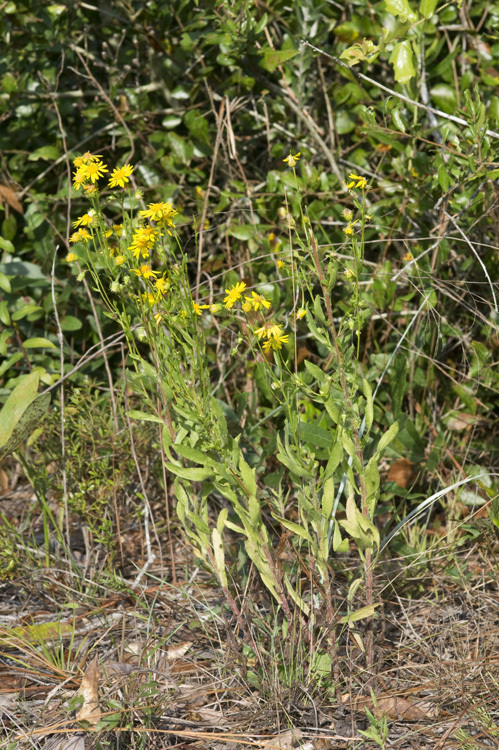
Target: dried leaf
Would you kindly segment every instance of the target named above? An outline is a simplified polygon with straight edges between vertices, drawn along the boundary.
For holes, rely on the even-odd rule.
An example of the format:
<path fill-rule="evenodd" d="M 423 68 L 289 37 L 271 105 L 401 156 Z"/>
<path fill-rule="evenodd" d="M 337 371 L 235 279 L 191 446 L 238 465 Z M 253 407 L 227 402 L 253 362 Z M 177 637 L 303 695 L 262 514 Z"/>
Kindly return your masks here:
<path fill-rule="evenodd" d="M 406 488 L 411 485 L 415 478 L 416 473 L 412 462 L 406 458 L 398 458 L 391 466 L 388 472 L 387 481 L 394 482 L 402 488 Z"/>
<path fill-rule="evenodd" d="M 81 685 L 78 691 L 79 695 L 83 696 L 84 701 L 75 718 L 79 721 L 88 721 L 90 725 L 95 727 L 99 721 L 101 716 L 98 698 L 99 666 L 96 656 L 89 665 L 83 677 Z"/>
<path fill-rule="evenodd" d="M 274 748 L 278 750 L 287 750 L 296 747 L 300 742 L 303 737 L 302 731 L 298 729 L 292 729 L 284 732 L 271 738 L 262 744 L 261 747 L 265 748 L 269 748 L 269 750 L 274 750 Z"/>
<path fill-rule="evenodd" d="M 68 738 L 55 738 L 47 741 L 43 747 L 43 750 L 85 750 L 85 742 L 84 735 L 80 734 L 75 734 Z"/>
<path fill-rule="evenodd" d="M 376 697 L 376 707 L 371 698 L 358 698 L 355 702 L 355 710 L 360 711 L 367 707 L 375 716 L 380 717 L 384 715 L 389 718 L 398 720 L 402 719 L 407 720 L 420 720 L 429 718 L 428 713 L 415 703 L 401 697 L 393 696 Z"/>
<path fill-rule="evenodd" d="M 184 641 L 179 643 L 171 645 L 167 651 L 167 657 L 169 661 L 174 661 L 172 660 L 178 659 L 184 656 L 193 644 L 193 641 Z"/>
<path fill-rule="evenodd" d="M 5 185 L 0 184 L 0 205 L 2 205 L 4 200 L 8 203 L 10 207 L 17 211 L 18 213 L 23 214 L 23 208 L 12 189 Z"/>

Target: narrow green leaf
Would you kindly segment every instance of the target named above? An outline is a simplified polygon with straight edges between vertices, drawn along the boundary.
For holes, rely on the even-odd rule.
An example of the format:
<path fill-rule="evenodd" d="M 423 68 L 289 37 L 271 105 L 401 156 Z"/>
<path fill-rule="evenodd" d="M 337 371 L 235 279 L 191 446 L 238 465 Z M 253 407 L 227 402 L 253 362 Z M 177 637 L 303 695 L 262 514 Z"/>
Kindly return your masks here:
<path fill-rule="evenodd" d="M 256 496 L 257 492 L 257 487 L 255 475 L 255 470 L 250 467 L 245 460 L 241 453 L 239 461 L 239 469 L 244 486 L 246 490 L 250 496 Z"/>
<path fill-rule="evenodd" d="M 4 290 L 5 292 L 10 293 L 11 291 L 11 287 L 9 278 L 3 273 L 0 272 L 0 288 Z"/>
<path fill-rule="evenodd" d="M 395 437 L 399 430 L 399 426 L 398 422 L 394 422 L 386 432 L 382 436 L 379 441 L 378 445 L 376 449 L 376 456 L 378 460 L 380 458 L 384 450 Z"/>
<path fill-rule="evenodd" d="M 342 617 L 338 620 L 342 624 L 346 624 L 352 622 L 356 622 L 367 618 L 372 616 L 375 612 L 376 607 L 381 606 L 381 603 L 374 603 Z"/>
<path fill-rule="evenodd" d="M 159 417 L 155 415 L 150 414 L 137 410 L 131 410 L 126 413 L 129 418 L 138 420 L 143 421 L 157 423 L 164 425 L 164 420 Z"/>
<path fill-rule="evenodd" d="M 42 337 L 34 337 L 36 338 L 31 338 L 24 341 L 23 345 L 25 349 L 36 348 L 48 348 L 57 349 L 54 343 L 47 339 Z"/>
<path fill-rule="evenodd" d="M 309 533 L 305 528 L 294 522 L 288 520 L 272 512 L 272 516 L 278 521 L 286 528 L 291 531 L 295 534 L 311 542 L 311 538 Z"/>
<path fill-rule="evenodd" d="M 39 372 L 33 371 L 25 376 L 12 392 L 5 403 L 0 413 L 0 446 L 4 446 L 7 441 L 13 432 L 17 424 L 28 407 L 36 399 L 39 382 Z"/>
<path fill-rule="evenodd" d="M 280 66 L 290 60 L 298 54 L 298 50 L 293 49 L 277 50 L 270 48 L 266 48 L 261 52 L 262 58 L 260 64 L 264 69 L 272 73 Z"/>
<path fill-rule="evenodd" d="M 165 463 L 165 467 L 172 473 L 181 478 L 191 481 L 205 481 L 206 479 L 213 478 L 214 474 L 211 470 L 202 468 L 190 468 L 180 467 L 170 463 Z"/>
<path fill-rule="evenodd" d="M 222 586 L 227 588 L 228 584 L 225 566 L 225 558 L 222 539 L 218 528 L 214 528 L 212 534 L 212 539 L 215 563 L 217 572 Z"/>

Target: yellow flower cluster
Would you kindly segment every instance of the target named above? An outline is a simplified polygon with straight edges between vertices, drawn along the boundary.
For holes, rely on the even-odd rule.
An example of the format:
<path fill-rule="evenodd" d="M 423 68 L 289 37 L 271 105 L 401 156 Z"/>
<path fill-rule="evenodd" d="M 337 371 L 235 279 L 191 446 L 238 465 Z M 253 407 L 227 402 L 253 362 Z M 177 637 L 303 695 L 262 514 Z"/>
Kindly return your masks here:
<path fill-rule="evenodd" d="M 73 163 L 77 170 L 73 175 L 73 187 L 78 190 L 82 187 L 88 193 L 93 193 L 97 188 L 95 184 L 98 179 L 104 176 L 104 173 L 109 171 L 106 165 L 101 161 L 102 155 L 93 154 L 88 152 L 74 159 Z M 134 168 L 131 164 L 126 164 L 122 167 L 114 169 L 108 182 L 109 188 L 124 187 L 128 182 Z"/>
<path fill-rule="evenodd" d="M 350 181 L 349 183 L 343 182 L 344 186 L 348 189 L 356 188 L 355 189 L 365 190 L 367 185 L 367 179 L 364 177 L 356 174 L 352 172 L 350 173 L 348 178 Z"/>
<path fill-rule="evenodd" d="M 272 322 L 267 322 L 261 327 L 253 332 L 260 340 L 265 338 L 266 340 L 263 345 L 263 349 L 266 353 L 271 349 L 276 350 L 282 348 L 282 344 L 288 342 L 290 336 L 284 334 L 281 326 Z"/>

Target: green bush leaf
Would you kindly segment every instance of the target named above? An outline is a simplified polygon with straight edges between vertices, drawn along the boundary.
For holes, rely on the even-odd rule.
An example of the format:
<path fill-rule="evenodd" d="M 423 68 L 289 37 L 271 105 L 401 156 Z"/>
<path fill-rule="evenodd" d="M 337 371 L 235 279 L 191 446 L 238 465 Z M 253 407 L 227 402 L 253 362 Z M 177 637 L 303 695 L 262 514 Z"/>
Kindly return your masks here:
<path fill-rule="evenodd" d="M 261 67 L 272 73 L 281 65 L 290 60 L 298 54 L 298 50 L 293 49 L 277 50 L 266 48 L 261 52 L 262 56 L 262 60 L 260 62 Z"/>
<path fill-rule="evenodd" d="M 437 4 L 438 0 L 421 0 L 420 4 L 419 11 L 421 15 L 428 19 L 434 14 Z"/>
<path fill-rule="evenodd" d="M 42 337 L 36 337 L 34 338 L 30 338 L 24 341 L 23 345 L 25 349 L 38 348 L 48 348 L 57 349 L 54 343 L 47 339 Z"/>
<path fill-rule="evenodd" d="M 393 65 L 395 76 L 395 80 L 403 84 L 408 82 L 416 73 L 413 63 L 413 55 L 411 45 L 409 41 L 405 40 L 396 44 L 388 61 Z"/>
<path fill-rule="evenodd" d="M 393 15 L 400 18 L 401 22 L 410 21 L 412 24 L 418 20 L 417 15 L 412 9 L 408 1 L 409 0 L 385 0 L 386 10 Z"/>

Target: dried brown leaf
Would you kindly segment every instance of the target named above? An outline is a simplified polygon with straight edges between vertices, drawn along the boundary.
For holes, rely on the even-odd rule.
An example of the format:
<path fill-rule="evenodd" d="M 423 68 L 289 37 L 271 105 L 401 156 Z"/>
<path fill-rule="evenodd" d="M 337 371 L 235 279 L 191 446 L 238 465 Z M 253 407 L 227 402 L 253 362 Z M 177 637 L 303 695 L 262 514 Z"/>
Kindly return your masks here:
<path fill-rule="evenodd" d="M 174 661 L 172 660 L 178 659 L 185 655 L 190 648 L 194 643 L 191 641 L 184 641 L 176 644 L 172 644 L 168 649 L 167 652 L 167 657 L 169 661 Z"/>
<path fill-rule="evenodd" d="M 99 665 L 96 656 L 90 663 L 83 677 L 81 685 L 78 691 L 79 695 L 83 696 L 84 701 L 75 718 L 79 721 L 88 721 L 91 726 L 96 726 L 100 719 L 101 715 L 101 711 L 99 705 L 98 694 L 99 672 Z"/>
<path fill-rule="evenodd" d="M 261 747 L 271 750 L 288 750 L 297 746 L 303 737 L 302 731 L 298 729 L 292 729 L 281 733 L 273 737 L 262 743 Z"/>
<path fill-rule="evenodd" d="M 23 209 L 22 205 L 11 188 L 5 185 L 0 184 L 0 205 L 2 205 L 4 200 L 8 203 L 10 207 L 17 211 L 18 213 L 23 214 Z"/>
<path fill-rule="evenodd" d="M 395 482 L 398 485 L 403 488 L 407 488 L 414 481 L 416 473 L 415 471 L 414 464 L 406 458 L 398 458 L 391 466 L 388 472 L 387 481 Z"/>

